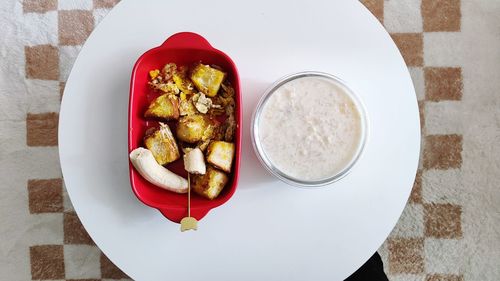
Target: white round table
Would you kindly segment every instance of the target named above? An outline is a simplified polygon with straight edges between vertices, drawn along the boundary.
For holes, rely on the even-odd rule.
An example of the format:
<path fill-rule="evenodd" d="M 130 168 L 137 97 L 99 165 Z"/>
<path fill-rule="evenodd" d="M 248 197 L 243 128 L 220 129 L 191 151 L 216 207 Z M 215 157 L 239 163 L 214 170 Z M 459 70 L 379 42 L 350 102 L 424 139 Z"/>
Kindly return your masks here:
<path fill-rule="evenodd" d="M 395 45 L 380 23 L 356 0 L 298 1 L 241 1 L 219 0 L 206 1 L 122 0 L 94 31 L 81 51 L 67 83 L 61 109 L 59 129 L 60 160 L 67 189 L 76 211 L 86 229 L 99 247 L 114 263 L 135 280 L 341 280 L 351 274 L 369 258 L 384 241 L 397 221 L 409 196 L 417 167 L 420 142 L 419 116 L 416 97 L 408 71 Z M 129 81 L 133 64 L 143 52 L 162 43 L 167 37 L 179 31 L 192 31 L 203 35 L 214 46 L 232 57 L 239 69 L 242 83 L 244 125 L 241 179 L 235 195 L 228 203 L 210 212 L 199 224 L 199 230 L 181 234 L 178 225 L 167 220 L 159 212 L 140 203 L 131 191 L 128 177 L 127 116 Z M 342 78 L 362 98 L 368 113 L 370 132 L 366 148 L 359 162 L 347 177 L 325 188 L 310 190 L 288 186 L 269 175 L 256 159 L 250 143 L 249 131 L 250 117 L 259 97 L 272 82 L 284 75 L 305 70 L 328 72 Z"/>

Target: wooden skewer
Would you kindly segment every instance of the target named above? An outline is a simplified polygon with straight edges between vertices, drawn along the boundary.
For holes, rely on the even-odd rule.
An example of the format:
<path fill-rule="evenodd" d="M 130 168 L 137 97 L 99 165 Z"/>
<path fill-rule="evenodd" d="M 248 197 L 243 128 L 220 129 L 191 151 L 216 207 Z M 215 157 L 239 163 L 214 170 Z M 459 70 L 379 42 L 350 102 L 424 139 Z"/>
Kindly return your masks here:
<path fill-rule="evenodd" d="M 188 174 L 188 217 L 191 217 L 191 194 L 190 196 L 191 192 L 190 175 L 190 173 L 188 173 Z"/>
<path fill-rule="evenodd" d="M 197 230 L 197 220 L 193 217 L 191 217 L 191 190 L 190 177 L 190 173 L 188 173 L 188 207 L 187 205 L 188 216 L 183 218 L 180 223 L 181 223 L 181 231 L 183 232 L 189 230 Z"/>

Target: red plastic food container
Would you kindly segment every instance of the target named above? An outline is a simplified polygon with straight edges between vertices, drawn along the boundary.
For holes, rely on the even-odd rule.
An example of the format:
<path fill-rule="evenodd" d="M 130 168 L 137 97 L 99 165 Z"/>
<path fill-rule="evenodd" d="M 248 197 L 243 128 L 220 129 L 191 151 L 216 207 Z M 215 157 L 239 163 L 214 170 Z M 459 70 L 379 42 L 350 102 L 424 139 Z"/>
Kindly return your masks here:
<path fill-rule="evenodd" d="M 153 69 L 161 69 L 165 64 L 173 62 L 179 65 L 190 65 L 200 61 L 205 64 L 214 64 L 220 66 L 228 75 L 227 77 L 235 89 L 235 99 L 236 103 L 235 116 L 237 124 L 234 141 L 236 148 L 232 171 L 229 181 L 217 198 L 211 201 L 192 193 L 191 204 L 191 216 L 200 221 L 210 210 L 221 205 L 231 198 L 237 187 L 240 167 L 242 120 L 240 84 L 237 69 L 233 61 L 224 53 L 212 47 L 206 39 L 197 34 L 189 32 L 181 32 L 171 36 L 161 45 L 146 52 L 138 59 L 133 69 L 131 80 L 129 103 L 129 124 L 128 131 L 129 135 L 128 146 L 129 153 L 138 147 L 143 146 L 143 139 L 145 132 L 149 127 L 156 126 L 158 122 L 144 119 L 144 114 L 151 100 L 159 94 L 153 92 L 147 84 L 149 80 L 149 71 Z M 130 180 L 133 191 L 140 201 L 147 205 L 157 209 L 171 221 L 179 223 L 182 218 L 187 216 L 187 194 L 177 194 L 155 186 L 144 179 L 129 161 Z M 168 169 L 177 174 L 187 178 L 187 173 L 184 169 L 182 158 L 167 165 Z"/>

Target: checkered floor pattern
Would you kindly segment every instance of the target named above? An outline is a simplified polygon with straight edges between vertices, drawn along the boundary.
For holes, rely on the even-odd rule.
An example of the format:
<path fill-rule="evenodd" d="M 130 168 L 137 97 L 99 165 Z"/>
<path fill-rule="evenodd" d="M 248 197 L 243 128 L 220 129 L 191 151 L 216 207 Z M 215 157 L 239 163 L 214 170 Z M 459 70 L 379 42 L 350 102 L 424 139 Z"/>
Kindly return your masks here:
<path fill-rule="evenodd" d="M 462 102 L 464 84 L 461 65 L 453 59 L 452 55 L 442 46 L 452 44 L 461 33 L 461 0 L 361 0 L 363 4 L 376 16 L 389 32 L 402 53 L 414 82 L 420 108 L 422 131 L 422 156 L 412 195 L 398 224 L 380 250 L 390 280 L 460 281 L 464 279 L 463 272 L 465 265 L 456 259 L 463 247 L 463 202 L 439 186 L 452 184 L 449 179 L 458 180 L 463 161 L 463 135 L 452 125 L 448 126 L 450 118 L 445 115 L 444 107 L 453 107 Z M 31 111 L 26 114 L 26 143 L 28 147 L 56 147 L 59 101 L 72 65 L 83 43 L 96 25 L 119 0 L 19 0 L 22 4 L 23 24 L 30 27 L 23 35 L 25 63 L 25 81 L 29 91 L 39 91 L 47 94 L 46 103 L 33 106 Z M 33 221 L 41 230 L 40 235 L 51 237 L 46 239 L 34 239 L 29 249 L 31 280 L 115 280 L 128 278 L 103 255 L 83 228 L 67 197 L 62 178 L 47 178 L 40 175 L 25 182 L 28 193 L 28 209 Z M 52 241 L 52 243 L 40 243 L 36 241 Z"/>

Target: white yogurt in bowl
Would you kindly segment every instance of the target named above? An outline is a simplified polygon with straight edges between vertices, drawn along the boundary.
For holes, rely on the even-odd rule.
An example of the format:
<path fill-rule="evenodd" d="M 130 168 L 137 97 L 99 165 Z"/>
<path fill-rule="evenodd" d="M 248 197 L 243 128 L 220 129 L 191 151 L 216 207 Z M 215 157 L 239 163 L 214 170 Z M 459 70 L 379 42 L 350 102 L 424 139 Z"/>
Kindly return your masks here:
<path fill-rule="evenodd" d="M 320 186 L 336 181 L 348 173 L 362 152 L 366 137 L 367 124 L 365 111 L 361 103 L 348 87 L 336 77 L 328 74 L 316 72 L 304 72 L 285 77 L 276 82 L 264 95 L 258 105 L 253 117 L 252 136 L 254 147 L 259 158 L 265 167 L 273 174 L 287 183 L 303 186 Z"/>

